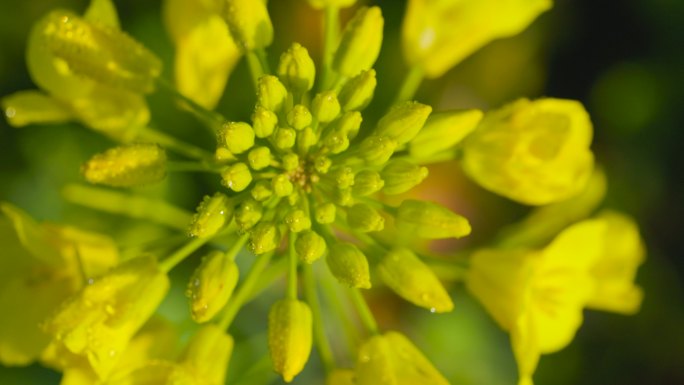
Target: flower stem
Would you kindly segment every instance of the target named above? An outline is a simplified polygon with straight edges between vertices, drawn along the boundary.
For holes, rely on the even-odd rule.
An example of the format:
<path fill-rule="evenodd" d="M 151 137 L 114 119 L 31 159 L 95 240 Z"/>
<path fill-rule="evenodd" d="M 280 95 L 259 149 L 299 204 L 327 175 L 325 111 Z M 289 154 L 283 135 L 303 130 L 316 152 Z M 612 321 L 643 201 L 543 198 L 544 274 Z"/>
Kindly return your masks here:
<path fill-rule="evenodd" d="M 330 86 L 331 80 L 331 71 L 332 61 L 338 38 L 339 30 L 339 25 L 338 8 L 330 6 L 325 8 L 324 13 L 323 25 L 324 35 L 323 60 L 321 80 L 319 84 L 319 91 L 325 90 Z"/>
<path fill-rule="evenodd" d="M 323 322 L 320 302 L 316 290 L 316 282 L 313 273 L 312 267 L 308 265 L 303 266 L 304 287 L 304 291 L 307 302 L 311 308 L 312 312 L 314 340 L 320 357 L 326 372 L 330 372 L 335 366 L 333 353 L 328 339 L 325 330 Z"/>
<path fill-rule="evenodd" d="M 361 293 L 359 289 L 351 288 L 349 291 L 351 300 L 353 304 L 356 309 L 361 321 L 371 334 L 379 334 L 379 331 L 377 323 L 365 299 Z"/>
<path fill-rule="evenodd" d="M 297 233 L 290 232 L 288 259 L 289 263 L 289 268 L 287 284 L 287 295 L 288 299 L 297 299 L 297 272 L 298 258 L 295 251 L 295 242 L 297 237 Z"/>
<path fill-rule="evenodd" d="M 394 104 L 413 99 L 424 77 L 423 71 L 418 67 L 413 67 L 407 74 L 403 82 L 396 99 L 395 98 Z"/>
<path fill-rule="evenodd" d="M 227 120 L 219 113 L 209 110 L 181 93 L 170 83 L 161 77 L 156 80 L 161 87 L 161 88 L 183 103 L 193 115 L 194 115 L 208 127 L 212 136 L 219 127 Z"/>
<path fill-rule="evenodd" d="M 265 74 L 262 64 L 256 52 L 254 51 L 248 51 L 246 57 L 247 63 L 252 77 L 252 81 L 255 89 L 258 91 L 258 82 L 261 77 Z"/>
<path fill-rule="evenodd" d="M 157 130 L 150 128 L 143 128 L 138 135 L 140 139 L 152 141 L 157 143 L 162 146 L 187 157 L 201 160 L 210 159 L 214 158 L 212 154 L 200 148 L 182 141 Z"/>
<path fill-rule="evenodd" d="M 160 262 L 160 269 L 166 273 L 167 273 L 195 251 L 208 242 L 212 238 L 208 237 L 206 238 L 195 238 L 188 242 L 174 253 L 167 257 L 167 258 Z"/>
<path fill-rule="evenodd" d="M 167 170 L 171 172 L 199 172 L 220 173 L 220 169 L 213 167 L 207 163 L 190 161 L 191 162 L 175 161 L 167 161 Z"/>

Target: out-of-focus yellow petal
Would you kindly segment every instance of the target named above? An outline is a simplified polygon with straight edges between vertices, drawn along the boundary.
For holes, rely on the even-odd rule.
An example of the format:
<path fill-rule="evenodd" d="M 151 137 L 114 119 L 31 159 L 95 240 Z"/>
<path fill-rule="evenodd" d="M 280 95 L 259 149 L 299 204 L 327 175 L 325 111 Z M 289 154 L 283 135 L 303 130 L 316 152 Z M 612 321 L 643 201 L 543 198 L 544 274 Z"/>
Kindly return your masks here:
<path fill-rule="evenodd" d="M 22 127 L 31 124 L 35 124 L 58 123 L 65 122 L 73 118 L 73 114 L 67 105 L 51 97 L 40 91 L 34 90 L 27 90 L 25 91 L 20 91 L 2 98 L 2 108 L 9 124 L 15 127 Z"/>
<path fill-rule="evenodd" d="M 91 278 L 98 277 L 117 264 L 119 258 L 117 246 L 111 238 L 107 236 L 82 230 L 74 227 L 51 224 L 44 224 L 43 226 L 54 248 L 59 251 L 63 258 L 74 266 L 78 265 L 78 270 L 82 270 L 82 276 L 85 278 Z"/>
<path fill-rule="evenodd" d="M 84 14 L 84 19 L 94 23 L 104 25 L 118 29 L 120 29 L 120 24 L 117 12 L 112 0 L 91 0 L 89 7 L 86 10 Z"/>
<path fill-rule="evenodd" d="M 0 210 L 12 223 L 18 239 L 23 247 L 30 252 L 32 256 L 47 266 L 56 267 L 60 267 L 64 265 L 64 260 L 57 250 L 50 244 L 42 227 L 26 213 L 17 207 L 3 201 L 0 205 Z M 5 258 L 11 258 L 12 256 L 2 257 Z"/>
<path fill-rule="evenodd" d="M 428 78 L 438 77 L 474 52 L 495 39 L 516 35 L 525 29 L 538 15 L 551 7 L 552 0 L 409 0 L 402 30 L 402 39 L 404 55 L 409 64 L 421 68 Z"/>

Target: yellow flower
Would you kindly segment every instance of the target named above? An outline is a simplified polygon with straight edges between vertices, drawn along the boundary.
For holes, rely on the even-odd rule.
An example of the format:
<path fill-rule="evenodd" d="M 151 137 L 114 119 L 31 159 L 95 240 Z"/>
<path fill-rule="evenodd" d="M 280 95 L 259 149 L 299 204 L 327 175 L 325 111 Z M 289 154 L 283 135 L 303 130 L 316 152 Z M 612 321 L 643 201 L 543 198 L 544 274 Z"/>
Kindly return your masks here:
<path fill-rule="evenodd" d="M 541 205 L 566 199 L 582 191 L 592 173 L 594 161 L 590 146 L 592 138 L 592 126 L 585 108 L 577 101 L 547 98 L 534 101 L 521 99 L 497 110 L 488 112 L 475 130 L 463 142 L 463 168 L 471 178 L 486 189 L 524 204 Z"/>
<path fill-rule="evenodd" d="M 420 68 L 427 77 L 434 78 L 439 77 L 473 53 L 493 40 L 518 34 L 526 28 L 537 16 L 551 7 L 552 0 L 409 0 L 402 30 L 402 39 L 404 55 L 410 65 Z"/>
<path fill-rule="evenodd" d="M 4 215 L 0 217 L 0 241 L 3 246 L 3 251 L 0 255 L 0 312 L 9 316 L 0 316 L 0 363 L 7 365 L 26 365 L 37 359 L 49 342 L 49 337 L 40 330 L 39 324 L 55 310 L 64 299 L 78 290 L 83 284 L 86 278 L 96 276 L 114 264 L 118 258 L 117 250 L 113 242 L 107 237 L 70 227 L 51 224 L 39 224 L 22 211 L 7 203 L 1 203 L 0 208 Z"/>

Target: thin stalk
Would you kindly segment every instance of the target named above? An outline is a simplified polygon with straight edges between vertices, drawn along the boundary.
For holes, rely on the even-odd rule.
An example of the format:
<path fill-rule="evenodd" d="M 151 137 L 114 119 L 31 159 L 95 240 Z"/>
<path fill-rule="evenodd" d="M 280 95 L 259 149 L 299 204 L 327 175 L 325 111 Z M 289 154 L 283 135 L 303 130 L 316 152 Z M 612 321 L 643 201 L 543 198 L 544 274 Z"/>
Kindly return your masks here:
<path fill-rule="evenodd" d="M 255 51 L 249 51 L 246 55 L 247 62 L 252 78 L 253 85 L 256 91 L 258 89 L 258 84 L 259 80 L 265 73 L 259 58 Z"/>
<path fill-rule="evenodd" d="M 321 81 L 318 86 L 320 92 L 328 88 L 331 81 L 333 55 L 337 46 L 339 31 L 339 18 L 338 13 L 339 9 L 336 7 L 326 7 L 324 11 L 323 27 L 324 33 L 323 60 Z"/>
<path fill-rule="evenodd" d="M 164 260 L 160 262 L 160 269 L 167 273 L 171 270 L 186 258 L 210 240 L 210 236 L 206 238 L 194 238 Z"/>
<path fill-rule="evenodd" d="M 379 331 L 377 323 L 371 311 L 359 289 L 353 288 L 349 289 L 350 297 L 362 323 L 367 329 L 371 334 L 379 334 Z"/>
<path fill-rule="evenodd" d="M 295 251 L 295 242 L 297 237 L 297 233 L 290 232 L 288 259 L 289 263 L 289 268 L 287 284 L 287 298 L 295 300 L 297 299 L 297 274 L 298 258 Z"/>
<path fill-rule="evenodd" d="M 166 167 L 169 172 L 199 172 L 220 173 L 220 169 L 213 167 L 205 162 L 183 161 L 168 161 Z"/>
<path fill-rule="evenodd" d="M 417 67 L 412 67 L 405 77 L 394 104 L 413 99 L 424 77 L 424 73 L 421 69 Z"/>
<path fill-rule="evenodd" d="M 307 302 L 311 308 L 312 314 L 314 342 L 324 367 L 328 374 L 335 366 L 333 353 L 328 339 L 324 327 L 320 302 L 316 290 L 316 282 L 313 273 L 312 267 L 306 264 L 303 268 L 304 291 Z"/>
<path fill-rule="evenodd" d="M 211 134 L 214 134 L 216 129 L 222 125 L 227 120 L 219 113 L 211 111 L 179 92 L 173 85 L 162 78 L 158 78 L 157 81 L 161 88 L 167 92 L 187 106 L 190 112 L 200 120 L 205 123 Z"/>
<path fill-rule="evenodd" d="M 249 233 L 244 233 L 246 234 L 241 235 L 238 239 L 230 248 L 226 253 L 226 256 L 230 258 L 232 260 L 234 260 L 241 249 L 242 249 L 249 238 Z"/>
<path fill-rule="evenodd" d="M 258 59 L 263 73 L 266 74 L 270 74 L 271 72 L 267 57 L 267 55 L 265 49 L 261 48 L 254 51 Z"/>
<path fill-rule="evenodd" d="M 212 154 L 200 148 L 182 141 L 157 130 L 150 128 L 143 128 L 139 134 L 139 139 L 147 140 L 158 143 L 159 145 L 184 156 L 200 160 L 210 159 L 214 158 Z"/>

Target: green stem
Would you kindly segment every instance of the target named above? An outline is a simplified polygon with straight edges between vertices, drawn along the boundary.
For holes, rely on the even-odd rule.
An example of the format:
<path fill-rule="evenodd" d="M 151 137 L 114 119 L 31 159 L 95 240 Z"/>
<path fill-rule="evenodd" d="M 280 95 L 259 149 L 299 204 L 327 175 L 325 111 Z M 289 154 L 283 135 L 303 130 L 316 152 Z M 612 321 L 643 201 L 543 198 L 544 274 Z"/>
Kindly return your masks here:
<path fill-rule="evenodd" d="M 249 51 L 246 55 L 247 62 L 252 78 L 254 88 L 258 91 L 258 86 L 259 80 L 265 73 L 259 58 L 255 51 Z"/>
<path fill-rule="evenodd" d="M 326 7 L 324 11 L 324 18 L 323 23 L 324 35 L 323 60 L 321 80 L 319 84 L 319 91 L 327 90 L 331 82 L 332 66 L 333 55 L 337 47 L 337 43 L 339 32 L 339 25 L 338 8 L 334 7 Z"/>
<path fill-rule="evenodd" d="M 157 143 L 162 146 L 187 157 L 201 160 L 210 159 L 214 158 L 212 154 L 200 148 L 182 141 L 157 130 L 150 128 L 143 128 L 138 135 L 140 139 L 152 141 Z"/>
<path fill-rule="evenodd" d="M 288 255 L 289 265 L 289 269 L 287 285 L 287 298 L 295 300 L 297 299 L 297 272 L 298 258 L 295 251 L 295 245 L 297 234 L 290 231 L 289 240 L 289 251 Z"/>
<path fill-rule="evenodd" d="M 238 239 L 231 247 L 226 253 L 226 256 L 230 258 L 232 260 L 234 260 L 239 252 L 243 247 L 249 238 L 250 233 L 246 233 L 242 235 L 238 238 Z"/>
<path fill-rule="evenodd" d="M 265 268 L 268 264 L 273 254 L 272 252 L 261 255 L 257 258 L 247 276 L 240 286 L 238 290 L 225 308 L 222 316 L 219 322 L 219 326 L 224 330 L 227 330 L 230 326 L 235 317 L 250 295 Z"/>
<path fill-rule="evenodd" d="M 307 302 L 311 308 L 312 314 L 314 340 L 320 357 L 324 367 L 328 374 L 335 366 L 333 353 L 328 339 L 324 327 L 320 302 L 316 290 L 316 283 L 311 265 L 304 265 L 303 270 L 305 295 Z"/>
<path fill-rule="evenodd" d="M 164 260 L 160 262 L 160 269 L 167 273 L 195 251 L 198 249 L 210 240 L 210 236 L 206 238 L 194 238 Z"/>
<path fill-rule="evenodd" d="M 161 87 L 161 88 L 186 105 L 190 112 L 200 120 L 205 123 L 206 127 L 209 128 L 211 134 L 213 135 L 216 129 L 222 125 L 227 120 L 221 114 L 207 109 L 181 93 L 170 83 L 161 77 L 156 80 Z"/>
<path fill-rule="evenodd" d="M 423 71 L 418 67 L 413 67 L 407 74 L 403 82 L 396 99 L 395 100 L 394 104 L 413 99 L 415 94 L 423 79 L 424 75 Z"/>
<path fill-rule="evenodd" d="M 268 61 L 266 52 L 264 48 L 261 48 L 254 51 L 258 59 L 263 73 L 266 74 L 270 74 L 271 72 L 270 67 Z"/>
<path fill-rule="evenodd" d="M 357 311 L 358 314 L 361 321 L 371 334 L 379 334 L 379 331 L 377 323 L 372 313 L 359 289 L 351 288 L 349 291 L 352 302 Z"/>
<path fill-rule="evenodd" d="M 344 332 L 350 353 L 355 353 L 357 344 L 360 340 L 358 330 L 350 318 L 350 312 L 347 306 L 348 302 L 343 303 L 341 300 L 342 297 L 339 292 L 340 287 L 335 279 L 329 271 L 326 271 L 323 276 L 319 276 L 319 280 L 321 287 L 323 296 L 328 304 L 333 310 L 341 324 Z"/>
<path fill-rule="evenodd" d="M 185 161 L 167 161 L 167 170 L 170 172 L 201 172 L 220 173 L 220 169 L 213 167 L 208 164 L 203 162 Z"/>

